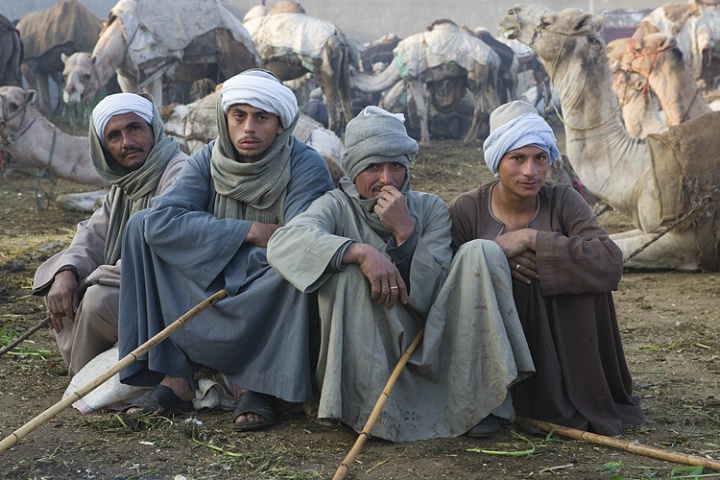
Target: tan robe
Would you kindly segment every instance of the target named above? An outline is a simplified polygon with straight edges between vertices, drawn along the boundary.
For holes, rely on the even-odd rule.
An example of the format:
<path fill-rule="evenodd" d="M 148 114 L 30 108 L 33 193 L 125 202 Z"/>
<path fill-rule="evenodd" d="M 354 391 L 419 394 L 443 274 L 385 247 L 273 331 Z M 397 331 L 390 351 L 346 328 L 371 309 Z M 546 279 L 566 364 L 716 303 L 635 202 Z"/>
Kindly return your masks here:
<path fill-rule="evenodd" d="M 112 347 L 118 339 L 117 327 L 120 278 L 120 260 L 114 265 L 103 265 L 105 242 L 112 202 L 109 194 L 101 206 L 90 218 L 79 223 L 74 237 L 69 247 L 53 256 L 42 264 L 35 273 L 33 284 L 33 295 L 46 295 L 52 284 L 55 275 L 62 266 L 71 265 L 75 267 L 80 278 L 92 284 L 86 291 L 77 311 L 74 322 L 63 318 L 63 329 L 55 335 L 62 358 L 68 366 L 68 373 L 72 376 L 97 355 Z M 184 153 L 179 153 L 168 164 L 156 190 L 156 195 L 162 194 L 170 185 L 184 164 L 187 157 Z"/>

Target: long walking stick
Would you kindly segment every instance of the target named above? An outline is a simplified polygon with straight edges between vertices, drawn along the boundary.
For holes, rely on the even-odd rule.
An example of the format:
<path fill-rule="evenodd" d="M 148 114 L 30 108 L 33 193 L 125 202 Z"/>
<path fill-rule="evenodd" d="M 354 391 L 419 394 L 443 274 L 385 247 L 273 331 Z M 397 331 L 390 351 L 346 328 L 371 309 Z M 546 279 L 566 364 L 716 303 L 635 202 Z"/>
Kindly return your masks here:
<path fill-rule="evenodd" d="M 137 348 L 131 352 L 102 374 L 79 389 L 64 398 L 24 425 L 0 442 L 0 453 L 13 446 L 35 429 L 45 423 L 118 373 L 190 321 L 205 309 L 213 305 L 228 295 L 227 290 L 221 290 L 201 302 Z"/>
<path fill-rule="evenodd" d="M 34 326 L 30 329 L 20 336 L 14 341 L 5 347 L 0 351 L 0 357 L 14 348 L 28 338 L 33 334 L 50 323 L 50 317 L 47 317 L 42 321 L 38 324 Z"/>
<path fill-rule="evenodd" d="M 356 459 L 369 437 L 371 431 L 381 412 L 386 402 L 390 392 L 397 380 L 403 368 L 411 355 L 420 342 L 425 330 L 421 327 L 416 336 L 403 354 L 392 372 L 386 385 L 371 413 L 364 427 L 354 445 L 345 458 L 339 466 L 332 480 L 339 480 L 344 479 L 349 469 L 350 464 Z"/>
<path fill-rule="evenodd" d="M 564 436 L 597 444 L 612 447 L 643 456 L 665 460 L 681 464 L 699 466 L 717 471 L 720 471 L 720 461 L 703 457 L 666 450 L 637 443 L 575 429 L 551 423 L 527 418 L 518 417 L 514 420 L 516 424 L 527 425 L 546 432 L 554 432 Z"/>

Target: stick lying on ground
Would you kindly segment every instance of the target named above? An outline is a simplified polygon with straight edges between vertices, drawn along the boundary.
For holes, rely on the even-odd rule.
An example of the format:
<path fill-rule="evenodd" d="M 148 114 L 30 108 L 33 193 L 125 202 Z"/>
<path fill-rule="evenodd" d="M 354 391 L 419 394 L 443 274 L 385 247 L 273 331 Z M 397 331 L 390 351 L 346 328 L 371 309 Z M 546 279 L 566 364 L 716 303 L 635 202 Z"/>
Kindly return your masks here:
<path fill-rule="evenodd" d="M 27 331 L 10 344 L 3 348 L 0 352 L 0 356 L 1 356 L 10 351 L 18 345 L 28 338 L 37 331 L 46 326 L 50 323 L 50 317 L 48 317 Z"/>
<path fill-rule="evenodd" d="M 515 424 L 526 425 L 536 428 L 545 432 L 554 432 L 561 435 L 576 439 L 620 449 L 632 453 L 648 457 L 669 461 L 680 464 L 700 466 L 716 471 L 720 471 L 720 461 L 698 456 L 671 451 L 615 438 L 592 433 L 538 420 L 516 417 Z"/>
<path fill-rule="evenodd" d="M 338 468 L 332 480 L 339 480 L 344 479 L 349 470 L 349 466 L 358 456 L 369 437 L 370 433 L 384 406 L 391 390 L 396 382 L 404 366 L 413 352 L 420 342 L 425 330 L 421 328 L 396 365 L 384 389 L 370 415 L 364 427 L 354 445 Z"/>
<path fill-rule="evenodd" d="M 0 453 L 15 445 L 36 428 L 45 423 L 99 386 L 146 353 L 183 326 L 204 310 L 229 295 L 226 290 L 221 290 L 201 302 L 126 356 L 102 374 L 76 391 L 70 394 L 31 420 L 0 442 Z"/>

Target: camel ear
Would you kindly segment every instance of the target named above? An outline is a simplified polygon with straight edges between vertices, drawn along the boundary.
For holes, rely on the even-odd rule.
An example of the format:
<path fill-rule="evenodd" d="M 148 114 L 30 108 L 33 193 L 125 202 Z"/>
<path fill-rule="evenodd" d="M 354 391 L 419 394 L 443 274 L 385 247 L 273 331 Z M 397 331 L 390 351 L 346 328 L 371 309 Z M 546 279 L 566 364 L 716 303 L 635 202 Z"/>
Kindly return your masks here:
<path fill-rule="evenodd" d="M 64 64 L 65 64 L 68 58 L 68 57 L 65 53 L 61 53 L 61 59 L 63 63 Z"/>
<path fill-rule="evenodd" d="M 37 94 L 36 90 L 30 89 L 32 90 L 27 90 L 24 94 L 24 96 L 26 104 L 32 104 L 35 102 Z"/>
<path fill-rule="evenodd" d="M 558 17 L 559 16 L 557 12 L 549 12 L 543 14 L 540 19 L 540 27 L 546 27 L 555 23 Z"/>
<path fill-rule="evenodd" d="M 599 32 L 602 30 L 604 23 L 604 17 L 601 15 L 584 14 L 579 18 L 575 24 L 574 29 L 577 32 Z"/>
<path fill-rule="evenodd" d="M 96 64 L 97 60 L 97 56 L 92 56 L 91 59 L 91 64 L 94 66 Z"/>

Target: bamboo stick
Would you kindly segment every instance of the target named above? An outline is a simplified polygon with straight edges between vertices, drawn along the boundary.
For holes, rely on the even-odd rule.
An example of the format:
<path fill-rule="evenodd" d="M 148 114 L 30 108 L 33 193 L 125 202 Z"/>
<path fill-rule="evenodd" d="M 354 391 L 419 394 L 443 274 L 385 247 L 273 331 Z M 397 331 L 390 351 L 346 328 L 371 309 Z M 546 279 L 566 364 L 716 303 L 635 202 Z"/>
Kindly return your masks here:
<path fill-rule="evenodd" d="M 22 439 L 37 428 L 45 423 L 118 373 L 190 321 L 203 311 L 228 295 L 227 290 L 221 290 L 201 302 L 123 358 L 103 373 L 40 414 L 11 434 L 0 442 L 0 453 L 15 445 Z"/>
<path fill-rule="evenodd" d="M 354 445 L 345 458 L 339 466 L 332 480 L 339 480 L 344 479 L 348 472 L 350 464 L 355 460 L 362 450 L 369 437 L 370 433 L 382 410 L 392 389 L 409 358 L 419 344 L 424 334 L 424 329 L 421 327 L 416 336 L 403 354 L 395 367 L 385 387 L 371 413 L 364 427 Z"/>
<path fill-rule="evenodd" d="M 10 344 L 3 348 L 0 352 L 0 357 L 14 348 L 28 338 L 37 331 L 47 325 L 51 321 L 49 316 L 42 321 L 38 324 L 34 326 L 23 334 Z"/>
<path fill-rule="evenodd" d="M 676 452 L 655 447 L 645 445 L 638 443 L 592 433 L 542 421 L 527 418 L 517 417 L 514 423 L 534 427 L 545 432 L 554 432 L 564 436 L 597 444 L 615 448 L 639 455 L 673 462 L 679 464 L 699 466 L 720 472 L 720 461 L 704 457 Z"/>

